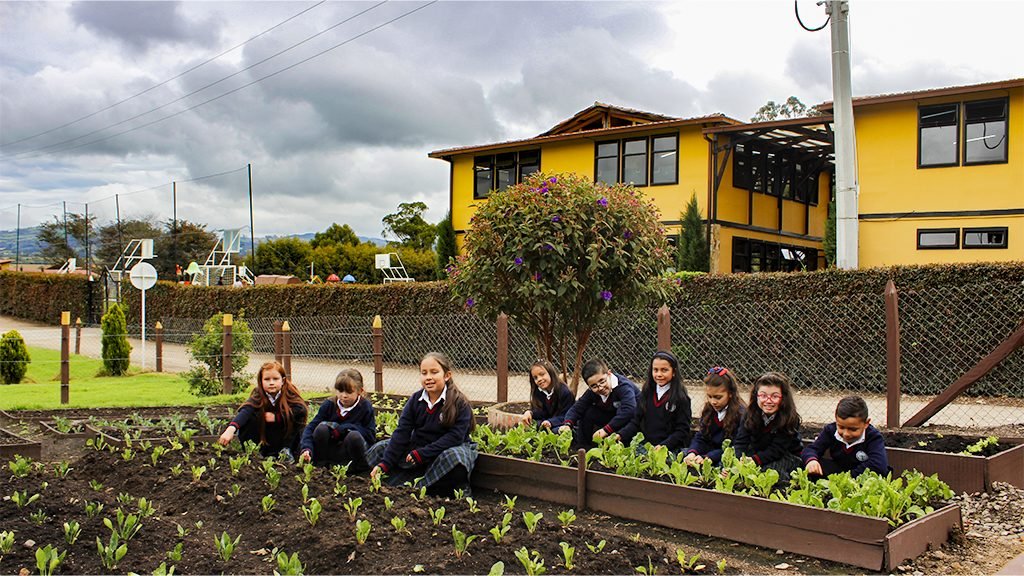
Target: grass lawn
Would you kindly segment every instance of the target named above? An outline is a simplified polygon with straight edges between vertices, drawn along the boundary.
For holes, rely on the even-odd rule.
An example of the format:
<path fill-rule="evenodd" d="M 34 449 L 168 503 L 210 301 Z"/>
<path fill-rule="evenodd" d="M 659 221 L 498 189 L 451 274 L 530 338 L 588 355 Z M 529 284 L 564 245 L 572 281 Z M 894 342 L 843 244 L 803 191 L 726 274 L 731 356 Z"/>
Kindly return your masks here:
<path fill-rule="evenodd" d="M 70 360 L 69 404 L 60 405 L 60 351 L 29 347 L 31 361 L 26 376 L 20 384 L 0 386 L 0 410 L 100 407 L 130 407 L 179 405 L 241 404 L 248 393 L 199 397 L 189 394 L 187 382 L 177 374 L 141 372 L 134 365 L 127 375 L 119 377 L 97 376 L 103 367 L 102 360 L 73 355 Z"/>

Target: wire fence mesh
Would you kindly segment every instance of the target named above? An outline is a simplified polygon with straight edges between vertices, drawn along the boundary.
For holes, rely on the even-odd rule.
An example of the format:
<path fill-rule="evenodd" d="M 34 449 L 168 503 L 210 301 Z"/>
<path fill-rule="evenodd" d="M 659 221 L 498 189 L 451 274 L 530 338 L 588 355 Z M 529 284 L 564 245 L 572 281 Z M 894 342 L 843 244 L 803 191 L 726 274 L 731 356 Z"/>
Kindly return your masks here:
<path fill-rule="evenodd" d="M 728 366 L 739 377 L 744 395 L 758 375 L 771 371 L 787 373 L 794 385 L 798 410 L 808 423 L 830 422 L 838 398 L 853 393 L 866 398 L 875 423 L 889 425 L 885 420 L 887 369 L 885 299 L 882 294 L 851 294 L 846 296 L 779 301 L 698 305 L 671 309 L 671 341 L 696 413 L 704 403 L 701 379 L 711 365 Z M 900 292 L 902 423 L 994 349 L 1024 321 L 1024 286 L 1006 282 L 996 290 L 969 285 Z M 418 360 L 428 351 L 443 351 L 454 361 L 456 381 L 473 401 L 497 401 L 497 333 L 495 323 L 467 314 L 386 317 L 382 317 L 383 391 L 404 396 L 419 388 Z M 304 390 L 329 391 L 340 368 L 356 368 L 362 373 L 367 390 L 374 386 L 373 316 L 245 318 L 254 342 L 247 372 L 254 375 L 260 364 L 274 358 L 278 323 L 287 320 L 290 327 L 292 380 Z M 1024 350 L 1018 349 L 930 420 L 937 424 L 984 427 L 1024 423 Z M 643 385 L 649 360 L 657 346 L 657 310 L 647 309 L 613 313 L 589 341 L 586 358 L 601 357 L 615 370 Z M 184 346 L 204 330 L 205 318 L 162 318 L 164 371 L 185 372 L 193 362 Z M 536 344 L 523 327 L 509 321 L 509 401 L 525 402 L 529 396 L 527 370 L 538 354 Z M 30 344 L 59 349 L 60 328 L 30 328 L 22 334 Z M 99 356 L 100 338 L 97 328 L 84 330 L 82 354 Z M 152 368 L 155 348 L 150 341 L 147 353 Z M 129 326 L 129 334 L 136 338 L 141 328 Z M 132 360 L 137 363 L 141 352 L 136 344 Z M 570 374 L 573 366 L 558 366 Z M 146 337 L 155 337 L 150 325 Z"/>

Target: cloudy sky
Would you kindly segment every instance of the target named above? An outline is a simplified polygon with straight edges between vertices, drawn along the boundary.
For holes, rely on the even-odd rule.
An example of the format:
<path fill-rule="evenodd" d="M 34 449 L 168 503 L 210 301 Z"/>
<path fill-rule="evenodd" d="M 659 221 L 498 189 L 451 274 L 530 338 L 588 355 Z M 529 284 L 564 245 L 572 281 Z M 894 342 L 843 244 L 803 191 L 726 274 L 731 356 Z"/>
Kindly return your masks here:
<path fill-rule="evenodd" d="M 33 226 L 67 209 L 81 213 L 85 202 L 102 223 L 121 217 L 172 217 L 172 182 L 176 182 L 177 216 L 217 229 L 249 226 L 247 165 L 251 163 L 256 235 L 314 232 L 336 222 L 350 224 L 360 235 L 381 236 L 381 219 L 401 202 L 424 201 L 434 222 L 447 210 L 448 165 L 426 157 L 431 150 L 533 136 L 597 101 L 683 117 L 719 112 L 745 121 L 768 99 L 780 101 L 793 94 L 809 105 L 831 99 L 829 33 L 802 30 L 789 0 L 636 2 L 418 2 L 0 2 L 0 230 L 15 228 L 19 202 L 22 226 Z M 854 95 L 865 95 L 1024 77 L 1020 38 L 1024 2 L 968 0 L 945 2 L 858 0 L 851 7 L 851 28 Z M 799 0 L 801 17 L 812 28 L 825 21 L 824 9 L 810 0 Z"/>

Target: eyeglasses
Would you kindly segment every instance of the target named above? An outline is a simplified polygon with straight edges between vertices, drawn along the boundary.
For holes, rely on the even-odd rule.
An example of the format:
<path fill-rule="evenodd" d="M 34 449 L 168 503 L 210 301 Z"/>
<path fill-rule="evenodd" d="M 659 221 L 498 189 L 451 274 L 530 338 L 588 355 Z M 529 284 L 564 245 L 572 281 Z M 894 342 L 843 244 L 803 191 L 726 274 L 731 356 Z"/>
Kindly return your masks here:
<path fill-rule="evenodd" d="M 757 393 L 757 398 L 760 400 L 770 400 L 773 402 L 778 402 L 782 397 L 782 393 L 773 393 L 769 394 L 764 392 Z"/>
<path fill-rule="evenodd" d="M 729 372 L 727 368 L 718 366 L 714 366 L 708 370 L 708 374 L 712 374 L 722 376 L 726 375 Z"/>
<path fill-rule="evenodd" d="M 588 387 L 593 390 L 604 387 L 608 382 L 608 377 L 606 376 L 601 379 L 593 383 L 588 383 Z"/>

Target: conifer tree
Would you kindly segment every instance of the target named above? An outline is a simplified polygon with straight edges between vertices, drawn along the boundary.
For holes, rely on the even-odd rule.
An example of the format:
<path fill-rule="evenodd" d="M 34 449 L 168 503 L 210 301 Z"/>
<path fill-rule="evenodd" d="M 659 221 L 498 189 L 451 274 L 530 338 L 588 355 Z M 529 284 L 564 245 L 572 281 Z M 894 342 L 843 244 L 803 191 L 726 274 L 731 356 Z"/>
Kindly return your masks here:
<path fill-rule="evenodd" d="M 449 210 L 445 217 L 437 226 L 437 272 L 439 280 L 447 277 L 446 269 L 449 265 L 450 261 L 455 259 L 457 255 L 457 247 L 453 224 L 451 211 Z"/>
<path fill-rule="evenodd" d="M 111 305 L 107 312 L 102 318 L 101 324 L 102 332 L 102 356 L 105 369 L 110 376 L 119 376 L 125 374 L 128 370 L 130 362 L 130 353 L 132 348 L 127 339 L 127 330 L 125 314 L 121 306 L 115 303 Z"/>
<path fill-rule="evenodd" d="M 693 194 L 682 217 L 682 222 L 677 247 L 677 270 L 709 272 L 709 250 L 706 238 L 705 231 L 695 194 Z"/>

